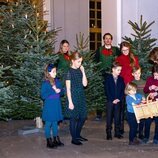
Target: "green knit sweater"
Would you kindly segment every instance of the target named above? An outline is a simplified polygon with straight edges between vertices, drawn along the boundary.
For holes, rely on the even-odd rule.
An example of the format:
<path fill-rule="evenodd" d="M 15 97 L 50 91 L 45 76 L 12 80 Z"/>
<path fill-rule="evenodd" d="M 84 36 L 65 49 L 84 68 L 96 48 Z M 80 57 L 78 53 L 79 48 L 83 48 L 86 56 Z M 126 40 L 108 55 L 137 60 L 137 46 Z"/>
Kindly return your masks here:
<path fill-rule="evenodd" d="M 143 95 L 144 97 L 145 95 L 145 94 L 143 90 L 145 86 L 145 82 L 146 84 L 145 80 L 141 79 L 139 80 L 133 80 L 132 82 L 136 84 L 137 86 L 137 93 L 139 93 Z"/>
<path fill-rule="evenodd" d="M 110 54 L 106 54 L 105 56 L 104 52 L 108 50 L 104 47 L 106 46 L 102 46 L 98 48 L 95 53 L 95 59 L 97 62 L 101 62 L 100 67 L 102 69 L 106 71 L 106 72 L 110 72 L 111 70 L 111 68 L 112 64 L 116 57 L 120 55 L 121 54 L 119 48 L 114 46 L 112 46 L 112 48 L 113 49 L 109 50 L 113 52 Z"/>

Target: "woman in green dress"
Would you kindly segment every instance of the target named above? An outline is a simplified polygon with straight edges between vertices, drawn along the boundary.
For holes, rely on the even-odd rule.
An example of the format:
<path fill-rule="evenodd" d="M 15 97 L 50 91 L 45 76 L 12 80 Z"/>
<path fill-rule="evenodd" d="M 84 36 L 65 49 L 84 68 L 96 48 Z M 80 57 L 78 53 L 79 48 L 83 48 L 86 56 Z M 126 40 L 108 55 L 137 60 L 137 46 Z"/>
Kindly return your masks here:
<path fill-rule="evenodd" d="M 57 61 L 58 76 L 60 79 L 64 88 L 65 84 L 65 76 L 67 72 L 70 67 L 70 46 L 69 42 L 65 39 L 61 41 L 59 47 L 58 56 L 59 54 L 58 58 L 59 57 Z M 63 96 L 61 100 L 62 100 L 62 104 L 65 104 L 65 97 Z M 59 121 L 58 124 L 60 126 L 62 122 L 63 121 Z M 63 111 L 65 111 L 65 107 L 64 106 L 62 107 Z M 65 118 L 63 119 L 66 119 L 66 115 Z"/>
<path fill-rule="evenodd" d="M 81 64 L 82 64 L 82 56 L 77 52 L 73 52 L 70 58 L 71 62 L 71 65 L 66 75 L 66 83 L 67 101 L 67 106 L 66 111 L 70 119 L 70 132 L 72 139 L 71 143 L 77 145 L 82 145 L 81 141 L 87 141 L 87 139 L 82 137 L 80 134 L 85 121 L 87 117 L 87 113 L 86 100 L 84 91 L 84 87 L 87 86 L 87 79 L 84 68 Z"/>
<path fill-rule="evenodd" d="M 57 63 L 58 65 L 58 70 L 60 70 L 62 74 L 62 75 L 66 73 L 68 70 L 70 66 L 70 54 L 71 56 L 70 49 L 70 45 L 68 41 L 64 39 L 64 41 L 63 39 L 60 43 L 59 50 L 58 55 L 59 53 L 59 58 Z"/>

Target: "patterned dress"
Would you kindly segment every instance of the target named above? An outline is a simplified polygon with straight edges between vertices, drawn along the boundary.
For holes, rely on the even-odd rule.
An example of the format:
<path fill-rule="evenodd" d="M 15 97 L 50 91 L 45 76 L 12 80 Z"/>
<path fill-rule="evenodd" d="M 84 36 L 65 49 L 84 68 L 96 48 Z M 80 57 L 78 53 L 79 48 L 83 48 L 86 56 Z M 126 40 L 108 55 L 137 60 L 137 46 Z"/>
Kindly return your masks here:
<path fill-rule="evenodd" d="M 82 76 L 83 76 L 81 71 L 80 69 L 76 69 L 70 68 L 66 76 L 66 80 L 70 80 L 71 91 L 71 95 L 74 106 L 74 108 L 75 109 L 71 110 L 67 107 L 69 106 L 68 99 L 66 105 L 66 109 L 65 113 L 66 117 L 78 119 L 79 118 L 86 118 L 87 116 L 86 97 L 85 99 L 84 87 L 82 83 Z"/>

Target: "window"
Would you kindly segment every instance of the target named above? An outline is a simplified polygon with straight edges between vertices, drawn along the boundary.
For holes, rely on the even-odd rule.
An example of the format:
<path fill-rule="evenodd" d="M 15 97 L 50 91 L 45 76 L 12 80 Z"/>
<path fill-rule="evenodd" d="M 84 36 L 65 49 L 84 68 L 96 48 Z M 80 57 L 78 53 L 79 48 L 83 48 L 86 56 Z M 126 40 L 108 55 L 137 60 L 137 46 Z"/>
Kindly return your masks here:
<path fill-rule="evenodd" d="M 90 50 L 94 51 L 95 50 L 99 47 L 100 47 L 102 43 L 101 36 L 102 38 L 101 31 L 101 0 L 89 0 L 89 20 L 90 36 Z"/>

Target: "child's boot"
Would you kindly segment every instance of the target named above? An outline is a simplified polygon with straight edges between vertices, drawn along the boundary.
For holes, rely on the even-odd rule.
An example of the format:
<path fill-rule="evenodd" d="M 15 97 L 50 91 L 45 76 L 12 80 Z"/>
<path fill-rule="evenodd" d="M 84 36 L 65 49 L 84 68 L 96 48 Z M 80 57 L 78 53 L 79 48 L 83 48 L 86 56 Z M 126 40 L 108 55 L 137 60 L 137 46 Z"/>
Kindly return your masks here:
<path fill-rule="evenodd" d="M 60 140 L 60 137 L 58 135 L 57 138 L 58 146 L 64 146 L 64 142 L 63 144 Z"/>
<path fill-rule="evenodd" d="M 52 142 L 57 146 L 64 146 L 64 145 L 60 140 L 59 136 L 55 137 L 53 137 L 54 141 Z"/>
<path fill-rule="evenodd" d="M 56 148 L 56 147 L 52 141 L 52 139 L 51 138 L 47 138 L 47 147 L 50 148 Z"/>
<path fill-rule="evenodd" d="M 108 131 L 107 134 L 107 140 L 112 140 L 112 136 L 111 132 Z"/>

